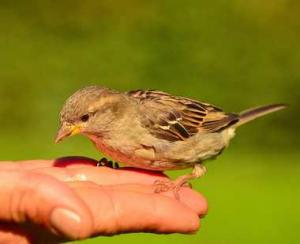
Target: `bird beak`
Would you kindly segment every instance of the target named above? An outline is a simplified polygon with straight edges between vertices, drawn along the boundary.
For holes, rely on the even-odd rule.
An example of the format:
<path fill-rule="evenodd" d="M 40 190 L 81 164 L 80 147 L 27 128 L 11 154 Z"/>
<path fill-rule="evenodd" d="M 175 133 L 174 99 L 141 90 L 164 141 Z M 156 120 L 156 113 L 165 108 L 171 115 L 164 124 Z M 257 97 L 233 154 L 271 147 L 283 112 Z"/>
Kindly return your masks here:
<path fill-rule="evenodd" d="M 81 132 L 81 127 L 79 125 L 75 125 L 64 123 L 59 130 L 57 134 L 55 139 L 55 143 L 57 143 L 61 142 L 64 138 L 75 135 Z"/>

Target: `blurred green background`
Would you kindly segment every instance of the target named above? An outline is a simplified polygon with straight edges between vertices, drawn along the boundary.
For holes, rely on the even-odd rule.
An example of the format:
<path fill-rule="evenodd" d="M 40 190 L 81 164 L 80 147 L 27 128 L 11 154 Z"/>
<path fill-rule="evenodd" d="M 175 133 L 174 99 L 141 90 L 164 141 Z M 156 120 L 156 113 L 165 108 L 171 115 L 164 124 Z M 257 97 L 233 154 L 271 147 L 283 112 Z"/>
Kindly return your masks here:
<path fill-rule="evenodd" d="M 0 134 L 1 160 L 45 158 L 53 158 L 65 155 L 82 155 L 101 158 L 86 138 L 75 137 L 59 145 L 54 145 L 53 141 L 58 125 L 58 114 L 64 100 L 77 89 L 90 84 L 98 84 L 121 90 L 144 88 L 160 89 L 175 94 L 210 102 L 229 111 L 239 111 L 252 106 L 277 102 L 289 103 L 288 109 L 258 120 L 241 128 L 229 148 L 217 160 L 209 162 L 206 176 L 194 182 L 194 187 L 208 198 L 210 209 L 209 213 L 202 222 L 202 229 L 195 235 L 177 235 L 130 234 L 111 237 L 96 238 L 81 243 L 209 243 L 225 244 L 238 243 L 299 243 L 300 209 L 299 113 L 300 91 L 300 2 L 296 0 L 264 1 L 255 0 L 175 1 L 118 1 L 76 0 L 62 1 L 40 0 L 15 1 L 1 0 L 0 5 L 0 85 L 0 115 L 1 119 Z M 172 177 L 184 172 L 169 172 Z"/>

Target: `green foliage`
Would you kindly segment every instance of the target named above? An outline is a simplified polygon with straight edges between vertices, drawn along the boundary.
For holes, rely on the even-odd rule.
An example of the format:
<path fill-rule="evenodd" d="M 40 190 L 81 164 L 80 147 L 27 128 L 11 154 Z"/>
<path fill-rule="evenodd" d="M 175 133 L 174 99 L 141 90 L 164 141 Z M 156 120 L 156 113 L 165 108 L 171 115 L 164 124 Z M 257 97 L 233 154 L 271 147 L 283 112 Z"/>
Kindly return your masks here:
<path fill-rule="evenodd" d="M 190 236 L 175 235 L 167 236 L 155 236 L 148 234 L 135 234 L 99 239 L 111 243 L 126 242 L 131 243 L 159 241 L 163 243 L 254 243 L 295 243 L 300 238 L 296 228 L 299 224 L 299 207 L 294 203 L 299 201 L 299 163 L 299 134 L 298 130 L 300 114 L 297 107 L 300 102 L 300 50 L 299 1 L 287 0 L 277 1 L 239 0 L 195 1 L 99 1 L 95 0 L 41 1 L 14 1 L 2 0 L 0 4 L 0 26 L 1 30 L 0 47 L 0 79 L 1 159 L 50 158 L 65 155 L 84 155 L 98 158 L 99 155 L 85 138 L 73 138 L 60 145 L 54 145 L 53 140 L 58 124 L 58 113 L 66 97 L 79 88 L 91 84 L 98 84 L 121 90 L 144 88 L 160 89 L 176 94 L 210 102 L 229 111 L 239 111 L 252 106 L 271 103 L 286 103 L 290 105 L 288 109 L 256 121 L 240 129 L 228 152 L 208 165 L 208 175 L 195 184 L 208 197 L 211 207 L 210 212 L 203 222 L 203 228 L 198 235 Z M 93 240 L 85 243 L 97 242 Z"/>

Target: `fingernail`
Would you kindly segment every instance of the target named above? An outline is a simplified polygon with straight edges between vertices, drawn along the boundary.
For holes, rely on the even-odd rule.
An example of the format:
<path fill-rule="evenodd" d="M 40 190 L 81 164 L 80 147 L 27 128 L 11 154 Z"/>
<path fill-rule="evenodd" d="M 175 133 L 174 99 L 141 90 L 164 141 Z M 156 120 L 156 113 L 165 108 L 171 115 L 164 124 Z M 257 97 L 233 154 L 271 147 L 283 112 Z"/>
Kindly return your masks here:
<path fill-rule="evenodd" d="M 76 238 L 80 229 L 81 225 L 81 219 L 79 215 L 72 211 L 65 208 L 58 208 L 54 209 L 51 215 L 50 220 L 52 227 L 59 232 L 69 237 Z"/>

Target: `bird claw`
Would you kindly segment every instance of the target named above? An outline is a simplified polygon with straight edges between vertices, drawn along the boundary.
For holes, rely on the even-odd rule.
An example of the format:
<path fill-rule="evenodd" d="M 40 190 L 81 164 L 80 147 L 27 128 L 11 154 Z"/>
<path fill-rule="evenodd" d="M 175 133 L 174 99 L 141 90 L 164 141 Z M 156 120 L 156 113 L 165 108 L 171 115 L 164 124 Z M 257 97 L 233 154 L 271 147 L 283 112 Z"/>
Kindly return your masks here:
<path fill-rule="evenodd" d="M 102 166 L 108 167 L 113 169 L 117 169 L 119 168 L 119 164 L 116 162 L 111 161 L 106 158 L 102 158 L 102 160 L 101 158 L 97 164 L 97 167 L 104 167 Z"/>
<path fill-rule="evenodd" d="M 154 183 L 154 189 L 155 187 L 154 192 L 157 193 L 166 192 L 172 190 L 175 186 L 175 185 L 172 181 L 164 180 L 166 181 L 162 180 L 156 180 Z"/>
<path fill-rule="evenodd" d="M 179 192 L 181 187 L 184 186 L 190 186 L 190 183 L 186 182 L 183 184 L 178 184 L 176 181 L 174 182 L 167 180 L 156 180 L 154 183 L 154 193 L 160 193 L 164 192 L 173 191 L 174 195 L 177 200 L 180 200 L 180 197 Z"/>

